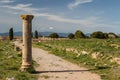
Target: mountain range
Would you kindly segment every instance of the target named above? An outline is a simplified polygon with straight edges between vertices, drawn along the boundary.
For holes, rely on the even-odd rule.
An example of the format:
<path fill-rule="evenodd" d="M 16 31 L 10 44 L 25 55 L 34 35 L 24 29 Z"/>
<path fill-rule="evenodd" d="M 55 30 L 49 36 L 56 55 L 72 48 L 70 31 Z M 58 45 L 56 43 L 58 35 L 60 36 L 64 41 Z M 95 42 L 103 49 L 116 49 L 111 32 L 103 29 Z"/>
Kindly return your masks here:
<path fill-rule="evenodd" d="M 49 36 L 52 32 L 39 32 L 39 35 L 45 36 Z M 63 37 L 67 37 L 69 33 L 58 33 L 58 35 Z M 14 36 L 22 36 L 22 32 L 14 32 Z M 8 36 L 10 34 L 7 32 L 3 33 L 0 33 L 0 36 Z"/>
<path fill-rule="evenodd" d="M 46 36 L 48 36 L 52 33 L 54 32 L 39 32 L 39 35 Z M 58 33 L 59 36 L 63 37 L 67 37 L 69 33 Z M 14 32 L 14 36 L 22 36 L 22 32 L 20 31 L 18 32 Z M 0 33 L 0 36 L 8 36 L 10 34 L 7 32 L 3 33 Z M 90 34 L 88 33 L 85 35 L 90 36 Z"/>

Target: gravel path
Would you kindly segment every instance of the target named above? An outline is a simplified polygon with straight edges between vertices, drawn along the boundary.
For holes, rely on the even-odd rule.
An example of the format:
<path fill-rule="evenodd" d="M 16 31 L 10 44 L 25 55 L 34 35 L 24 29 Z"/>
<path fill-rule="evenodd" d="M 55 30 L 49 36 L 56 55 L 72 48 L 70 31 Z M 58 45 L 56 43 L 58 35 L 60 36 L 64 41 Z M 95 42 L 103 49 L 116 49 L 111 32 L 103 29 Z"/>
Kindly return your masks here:
<path fill-rule="evenodd" d="M 40 65 L 36 68 L 36 72 L 37 71 L 39 72 L 37 73 L 39 76 L 38 80 L 102 80 L 99 78 L 101 77 L 96 74 L 92 73 L 86 70 L 88 69 L 81 67 L 77 65 L 64 60 L 59 57 L 56 56 L 52 54 L 49 54 L 48 52 L 38 48 L 34 48 L 32 49 L 32 53 L 33 59 Z"/>

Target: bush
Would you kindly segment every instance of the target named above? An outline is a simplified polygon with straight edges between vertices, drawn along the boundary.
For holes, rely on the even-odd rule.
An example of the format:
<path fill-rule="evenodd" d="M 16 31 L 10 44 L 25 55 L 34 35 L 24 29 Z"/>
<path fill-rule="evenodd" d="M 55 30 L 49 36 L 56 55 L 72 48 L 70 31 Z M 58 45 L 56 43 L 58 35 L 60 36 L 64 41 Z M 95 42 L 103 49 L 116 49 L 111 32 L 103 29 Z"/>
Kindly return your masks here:
<path fill-rule="evenodd" d="M 108 32 L 108 37 L 111 38 L 117 38 L 118 36 L 114 33 L 110 32 L 109 34 Z"/>
<path fill-rule="evenodd" d="M 75 38 L 85 38 L 86 37 L 82 31 L 78 30 L 75 32 Z"/>
<path fill-rule="evenodd" d="M 101 39 L 108 38 L 108 34 L 106 33 L 100 32 L 102 31 L 96 31 L 98 32 L 93 32 L 91 35 L 92 38 L 97 38 Z"/>
<path fill-rule="evenodd" d="M 49 36 L 49 37 L 54 38 L 59 38 L 59 35 L 56 33 L 51 33 Z"/>
<path fill-rule="evenodd" d="M 72 33 L 71 32 L 68 36 L 69 39 L 73 39 L 75 35 Z"/>
<path fill-rule="evenodd" d="M 108 33 L 104 33 L 104 36 L 107 40 L 108 37 Z"/>

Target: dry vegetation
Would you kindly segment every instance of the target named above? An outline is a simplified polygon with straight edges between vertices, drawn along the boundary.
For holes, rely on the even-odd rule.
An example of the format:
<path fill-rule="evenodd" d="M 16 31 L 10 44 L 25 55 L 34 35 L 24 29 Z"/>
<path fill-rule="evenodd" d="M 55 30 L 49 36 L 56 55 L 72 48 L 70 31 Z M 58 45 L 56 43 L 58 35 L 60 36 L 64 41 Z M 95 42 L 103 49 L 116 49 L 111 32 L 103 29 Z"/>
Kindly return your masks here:
<path fill-rule="evenodd" d="M 18 55 L 18 52 L 14 51 L 14 49 L 13 45 L 9 44 L 11 43 L 7 41 L 0 41 L 0 80 L 36 80 L 36 76 L 26 72 L 24 73 L 20 72 L 19 69 L 21 65 L 21 56 Z"/>
<path fill-rule="evenodd" d="M 56 40 L 44 42 L 40 42 L 34 43 L 34 46 L 36 46 L 44 49 L 50 51 L 54 54 L 70 61 L 79 65 L 79 64 L 86 67 L 90 68 L 95 69 L 94 73 L 95 72 L 99 74 L 103 80 L 120 80 L 120 49 L 120 39 L 76 39 L 72 40 Z"/>

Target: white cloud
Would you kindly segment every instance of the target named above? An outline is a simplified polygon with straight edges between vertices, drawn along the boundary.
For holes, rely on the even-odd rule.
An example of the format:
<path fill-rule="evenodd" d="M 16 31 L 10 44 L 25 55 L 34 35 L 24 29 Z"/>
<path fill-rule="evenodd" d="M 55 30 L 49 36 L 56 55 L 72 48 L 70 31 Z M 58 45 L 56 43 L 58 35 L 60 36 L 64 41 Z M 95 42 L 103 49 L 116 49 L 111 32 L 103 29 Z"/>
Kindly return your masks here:
<path fill-rule="evenodd" d="M 49 27 L 50 30 L 54 29 L 54 27 Z"/>
<path fill-rule="evenodd" d="M 36 16 L 41 17 L 45 17 L 49 20 L 53 20 L 54 21 L 67 23 L 76 24 L 83 26 L 90 27 L 104 27 L 102 26 L 107 27 L 111 26 L 110 25 L 102 23 L 100 22 L 104 20 L 98 17 L 92 16 L 87 18 L 81 19 L 72 19 L 61 17 L 62 16 L 53 15 L 46 13 L 32 13 Z"/>
<path fill-rule="evenodd" d="M 34 15 L 39 17 L 43 17 L 47 19 L 47 20 L 51 20 L 59 22 L 67 23 L 80 25 L 83 26 L 98 27 L 105 26 L 109 26 L 107 25 L 102 23 L 102 25 L 100 21 L 102 20 L 100 19 L 99 18 L 95 16 L 89 17 L 82 19 L 74 19 L 66 18 L 62 16 L 54 15 L 47 13 L 42 13 L 37 11 L 39 10 L 40 12 L 40 9 L 38 8 L 34 8 L 33 9 L 32 4 L 18 4 L 14 6 L 12 5 L 3 5 L 2 7 L 14 10 L 18 10 L 25 12 L 28 12 L 30 15 L 30 13 Z M 18 14 L 14 11 L 13 11 L 12 14 Z M 81 0 L 75 0 L 77 1 L 83 1 Z M 85 0 L 86 2 L 89 0 Z M 80 2 L 82 3 L 84 2 Z M 52 29 L 51 27 L 50 29 Z"/>
<path fill-rule="evenodd" d="M 85 24 L 83 23 L 87 21 L 82 20 L 78 20 L 68 19 L 60 16 L 48 14 L 46 13 L 34 13 L 34 15 L 41 17 L 46 17 L 47 19 L 56 21 L 60 22 L 64 22 L 78 24 L 82 24 L 80 23 Z M 87 23 L 89 23 L 88 21 Z"/>
<path fill-rule="evenodd" d="M 75 0 L 75 2 L 70 3 L 68 6 L 69 9 L 72 9 L 78 6 L 78 5 L 88 3 L 93 2 L 93 0 Z"/>
<path fill-rule="evenodd" d="M 16 6 L 8 5 L 0 6 L 2 7 L 10 9 L 19 10 L 27 12 L 32 12 L 38 10 L 38 9 L 30 7 L 33 5 L 31 4 L 17 4 Z"/>
<path fill-rule="evenodd" d="M 14 0 L 0 0 L 0 3 L 10 3 L 14 2 Z"/>

